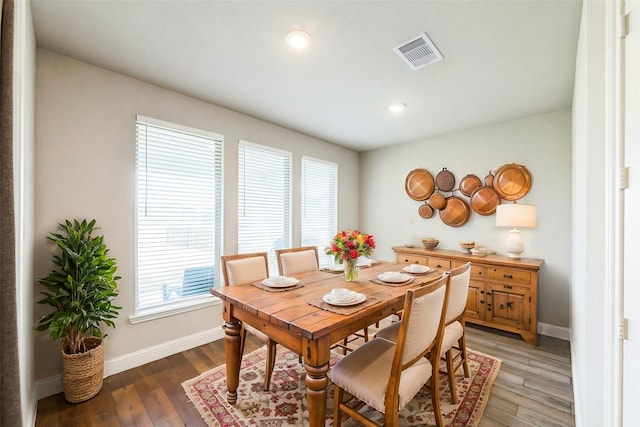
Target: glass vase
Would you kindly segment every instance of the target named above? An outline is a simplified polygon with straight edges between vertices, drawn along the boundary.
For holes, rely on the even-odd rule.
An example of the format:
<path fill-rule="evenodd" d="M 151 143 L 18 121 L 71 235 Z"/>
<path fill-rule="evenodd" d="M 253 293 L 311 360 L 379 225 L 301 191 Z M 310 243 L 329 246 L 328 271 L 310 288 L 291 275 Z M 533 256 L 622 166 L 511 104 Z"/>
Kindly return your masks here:
<path fill-rule="evenodd" d="M 358 280 L 359 270 L 357 263 L 357 259 L 348 258 L 344 260 L 344 276 L 346 281 L 354 281 Z"/>

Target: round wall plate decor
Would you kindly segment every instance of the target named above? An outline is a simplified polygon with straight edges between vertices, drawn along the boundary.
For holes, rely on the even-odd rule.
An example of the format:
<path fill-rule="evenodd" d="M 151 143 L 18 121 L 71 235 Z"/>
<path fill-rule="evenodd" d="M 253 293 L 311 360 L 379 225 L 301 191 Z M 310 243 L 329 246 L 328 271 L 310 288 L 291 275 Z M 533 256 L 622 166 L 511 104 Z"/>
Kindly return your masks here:
<path fill-rule="evenodd" d="M 431 218 L 434 214 L 434 210 L 428 204 L 424 203 L 418 209 L 419 216 L 425 219 Z"/>
<path fill-rule="evenodd" d="M 478 189 L 482 186 L 482 182 L 479 177 L 473 174 L 469 174 L 462 178 L 459 185 L 459 189 L 461 193 L 468 197 L 470 197 L 474 190 Z"/>
<path fill-rule="evenodd" d="M 447 198 L 447 206 L 438 212 L 443 223 L 452 227 L 458 227 L 464 225 L 468 220 L 470 216 L 470 208 L 466 201 L 461 198 L 456 196 Z"/>
<path fill-rule="evenodd" d="M 515 201 L 525 196 L 531 187 L 531 175 L 525 166 L 513 163 L 511 164 L 506 164 L 500 167 L 494 176 L 493 187 L 502 199 L 510 201 Z"/>
<path fill-rule="evenodd" d="M 434 179 L 430 172 L 424 169 L 413 169 L 407 176 L 405 180 L 405 189 L 410 198 L 414 200 L 421 201 L 427 200 L 431 195 L 435 188 L 435 184 Z"/>
<path fill-rule="evenodd" d="M 443 168 L 436 176 L 436 184 L 439 190 L 445 192 L 449 192 L 453 190 L 455 186 L 455 178 L 452 172 L 446 169 L 448 168 Z"/>

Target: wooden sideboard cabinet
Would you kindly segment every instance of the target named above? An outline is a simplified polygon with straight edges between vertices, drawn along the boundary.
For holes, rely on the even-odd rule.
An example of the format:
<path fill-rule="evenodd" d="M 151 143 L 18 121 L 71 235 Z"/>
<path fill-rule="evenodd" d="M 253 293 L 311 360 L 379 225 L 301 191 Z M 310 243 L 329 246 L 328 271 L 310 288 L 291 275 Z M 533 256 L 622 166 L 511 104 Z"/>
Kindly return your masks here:
<path fill-rule="evenodd" d="M 520 334 L 527 343 L 537 346 L 537 301 L 538 273 L 544 261 L 539 259 L 524 258 L 517 260 L 499 255 L 489 255 L 482 257 L 468 255 L 458 251 L 415 248 L 397 246 L 392 248 L 397 255 L 397 262 L 409 264 L 414 263 L 448 271 L 471 260 L 471 276 L 466 308 L 466 322 L 473 323 Z"/>

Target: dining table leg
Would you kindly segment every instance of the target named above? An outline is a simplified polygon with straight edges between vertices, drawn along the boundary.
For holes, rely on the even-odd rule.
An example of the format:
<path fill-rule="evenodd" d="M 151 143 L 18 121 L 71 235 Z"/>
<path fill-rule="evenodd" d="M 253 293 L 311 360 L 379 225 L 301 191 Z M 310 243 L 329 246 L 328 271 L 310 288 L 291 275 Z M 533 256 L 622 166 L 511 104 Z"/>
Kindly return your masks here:
<path fill-rule="evenodd" d="M 227 396 L 227 402 L 230 404 L 235 404 L 237 400 L 237 390 L 239 383 L 239 376 L 242 357 L 241 350 L 241 322 L 237 320 L 225 321 L 225 346 L 226 368 Z"/>
<path fill-rule="evenodd" d="M 324 427 L 326 418 L 327 394 L 327 388 L 329 381 L 327 374 L 329 370 L 330 348 L 323 339 L 322 342 L 312 341 L 307 342 L 305 346 L 304 365 L 306 372 L 305 382 L 307 393 L 307 400 L 309 408 L 309 421 L 311 427 Z"/>

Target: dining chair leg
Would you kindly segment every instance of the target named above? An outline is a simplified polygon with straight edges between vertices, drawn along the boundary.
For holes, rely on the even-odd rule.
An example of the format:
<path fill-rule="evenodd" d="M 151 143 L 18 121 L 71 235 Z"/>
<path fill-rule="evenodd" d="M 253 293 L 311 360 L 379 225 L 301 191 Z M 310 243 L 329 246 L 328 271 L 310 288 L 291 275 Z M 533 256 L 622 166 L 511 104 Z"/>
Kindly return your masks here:
<path fill-rule="evenodd" d="M 470 375 L 466 348 L 466 342 L 465 335 L 464 332 L 458 342 L 462 360 L 463 362 L 463 367 L 465 378 L 469 378 Z"/>
<path fill-rule="evenodd" d="M 340 406 L 342 403 L 344 396 L 344 390 L 339 387 L 334 385 L 334 406 L 333 427 L 341 427 L 341 422 L 342 420 Z"/>
<path fill-rule="evenodd" d="M 443 427 L 441 412 L 440 401 L 440 396 L 438 384 L 438 369 L 434 369 L 433 374 L 430 380 L 430 386 L 429 391 L 431 395 L 434 414 L 435 421 L 437 427 Z"/>
<path fill-rule="evenodd" d="M 450 401 L 454 404 L 458 403 L 455 381 L 455 370 L 453 353 L 453 349 L 449 349 L 446 353 L 446 360 L 447 374 L 449 383 L 450 395 Z"/>
<path fill-rule="evenodd" d="M 267 353 L 266 357 L 264 385 L 264 391 L 269 391 L 271 378 L 274 369 L 276 358 L 277 347 L 277 343 L 273 340 L 269 340 L 267 344 Z"/>

